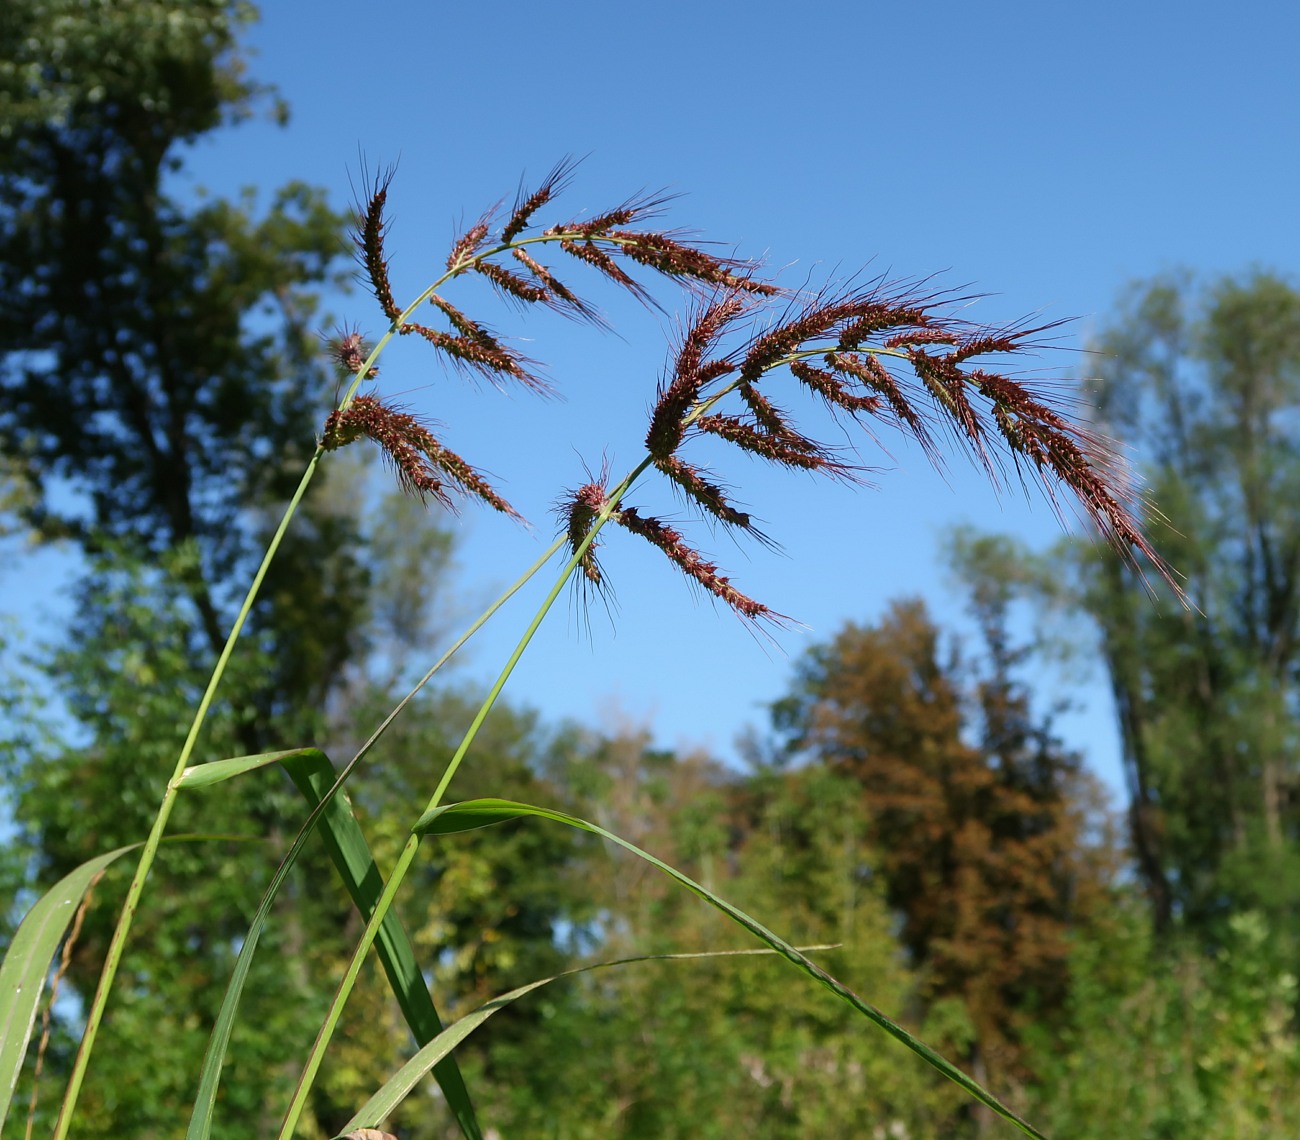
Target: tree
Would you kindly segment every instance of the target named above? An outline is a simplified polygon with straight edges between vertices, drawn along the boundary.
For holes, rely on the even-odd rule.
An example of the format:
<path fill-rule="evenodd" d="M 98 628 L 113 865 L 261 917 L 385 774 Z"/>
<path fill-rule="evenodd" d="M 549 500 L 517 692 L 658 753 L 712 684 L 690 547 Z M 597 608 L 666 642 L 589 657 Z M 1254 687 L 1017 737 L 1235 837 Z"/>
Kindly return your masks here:
<path fill-rule="evenodd" d="M 195 139 L 253 112 L 266 94 L 246 79 L 236 38 L 253 9 L 228 2 L 16 0 L 0 13 L 0 447 L 15 488 L 4 500 L 34 538 L 69 542 L 86 558 L 72 630 L 46 666 L 69 718 L 55 741 L 19 742 L 5 756 L 21 838 L 8 856 L 47 883 L 91 854 L 143 837 L 209 668 L 229 629 L 272 507 L 283 503 L 312 448 L 332 389 L 315 331 L 318 290 L 336 281 L 345 222 L 314 189 L 291 183 L 261 209 L 253 196 L 193 204 L 173 194 L 170 181 Z M 196 853 L 182 844 L 167 849 L 118 986 L 121 997 L 89 1076 L 82 1124 L 87 1133 L 173 1135 L 237 947 L 266 876 L 265 841 L 280 842 L 300 800 L 270 778 L 184 806 L 178 828 L 262 840 Z M 322 481 L 298 521 L 294 542 L 277 561 L 250 622 L 250 637 L 199 748 L 206 759 L 322 740 L 330 698 L 363 662 L 376 610 L 358 509 L 336 504 Z M 250 1136 L 260 1130 L 267 1104 L 293 1075 L 282 1059 L 309 1035 L 334 962 L 318 950 L 348 917 L 345 905 L 300 890 L 267 946 L 295 964 L 286 976 L 259 959 L 249 996 L 260 1016 L 242 1025 L 222 1107 L 225 1126 Z M 82 931 L 65 986 L 84 995 L 99 971 L 118 886 L 110 875 Z M 445 541 L 433 528 L 415 543 L 445 558 Z M 57 1040 L 46 1071 L 67 1061 Z"/>
<path fill-rule="evenodd" d="M 1188 606 L 1181 605 L 1157 575 L 1130 569 L 1101 551 L 1081 551 L 1078 603 L 1095 620 L 1119 715 L 1134 851 L 1159 930 L 1169 930 L 1175 922 L 1210 935 L 1228 914 L 1255 906 L 1272 915 L 1274 929 L 1294 928 L 1299 860 L 1297 778 L 1300 752 L 1295 716 L 1300 704 L 1300 418 L 1300 292 L 1279 277 L 1258 272 L 1196 288 L 1188 278 L 1166 278 L 1135 287 L 1100 343 L 1097 397 L 1106 427 L 1127 442 L 1143 464 L 1156 508 L 1148 506 L 1146 524 L 1158 549 L 1184 575 Z"/>
<path fill-rule="evenodd" d="M 1274 938 L 1261 914 L 1238 914 L 1228 919 L 1212 955 L 1199 946 L 1173 946 L 1155 938 L 1143 898 L 1136 892 L 1120 889 L 1102 930 L 1086 932 L 1076 943 L 1066 1021 L 1049 1032 L 1034 1032 L 1030 1047 L 1038 1082 L 1029 1092 L 1030 1111 L 1048 1134 L 1098 1140 L 1116 1137 L 1203 1137 L 1207 1140 L 1261 1140 L 1286 1134 L 1295 1118 L 1300 1056 L 1293 1015 L 1297 995 L 1295 974 L 1270 948 Z"/>
<path fill-rule="evenodd" d="M 489 1028 L 481 1101 L 504 1134 L 568 1137 L 726 1137 L 745 1134 L 758 1140 L 868 1134 L 875 1129 L 953 1135 L 961 1093 L 904 1052 L 883 1048 L 820 989 L 784 986 L 779 959 L 760 957 L 637 965 L 582 976 L 546 991 L 545 1015 L 499 1042 Z M 889 1011 L 911 1008 L 913 978 L 900 958 L 879 879 L 873 876 L 860 797 L 853 782 L 822 767 L 738 774 L 701 753 L 677 754 L 653 747 L 646 732 L 634 729 L 605 734 L 582 730 L 561 734 L 547 754 L 551 795 L 682 869 L 747 910 L 787 929 L 799 944 L 837 944 L 816 954 L 827 968 Z M 694 952 L 747 946 L 726 920 L 644 863 L 601 845 L 587 844 L 564 865 L 577 921 L 573 948 L 595 961 L 648 953 Z"/>
<path fill-rule="evenodd" d="M 895 602 L 877 626 L 847 625 L 829 644 L 813 649 L 800 665 L 793 692 L 774 708 L 774 720 L 791 757 L 810 759 L 850 778 L 859 785 L 887 901 L 901 917 L 900 937 L 921 975 L 924 995 L 936 1013 L 959 1003 L 969 1028 L 950 1031 L 976 1073 L 1020 1077 L 1021 1038 L 1026 1021 L 1061 1009 L 1068 979 L 1069 934 L 1099 883 L 1101 871 L 1083 840 L 1088 796 L 1077 762 L 1030 713 L 1028 693 L 1010 677 L 1014 658 L 996 602 L 985 599 L 980 608 L 990 646 L 991 670 L 971 683 L 957 651 L 943 648 L 941 636 L 920 601 Z"/>
<path fill-rule="evenodd" d="M 71 537 L 91 553 L 112 544 L 121 555 L 156 563 L 165 551 L 191 550 L 174 564 L 197 613 L 195 652 L 217 653 L 233 616 L 227 584 L 258 548 L 258 509 L 286 499 L 322 416 L 325 390 L 313 328 L 316 289 L 330 281 L 343 246 L 343 219 L 327 207 L 321 194 L 299 183 L 283 187 L 259 219 L 251 196 L 189 208 L 168 193 L 167 180 L 195 138 L 249 112 L 259 91 L 245 80 L 234 37 L 252 9 L 215 0 L 183 5 L 147 0 L 109 5 L 20 1 L 6 9 L 0 83 L 0 378 L 5 395 L 0 432 L 4 453 L 22 462 L 33 491 L 25 519 L 39 537 Z M 357 590 L 331 589 L 321 621 L 299 628 L 297 653 L 276 654 L 276 671 L 259 703 L 267 714 L 277 687 L 320 684 L 308 664 L 339 665 L 354 648 L 345 634 L 355 627 Z M 276 572 L 281 583 L 330 579 L 340 586 L 359 571 L 343 563 L 352 520 L 317 511 L 310 543 Z M 271 629 L 287 591 L 272 588 L 256 620 Z"/>

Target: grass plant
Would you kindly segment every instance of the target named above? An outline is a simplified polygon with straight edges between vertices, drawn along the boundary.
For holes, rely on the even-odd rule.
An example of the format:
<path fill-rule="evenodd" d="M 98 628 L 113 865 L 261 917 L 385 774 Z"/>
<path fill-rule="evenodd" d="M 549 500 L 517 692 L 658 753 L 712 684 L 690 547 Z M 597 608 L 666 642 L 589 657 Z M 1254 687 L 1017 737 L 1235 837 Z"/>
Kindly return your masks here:
<path fill-rule="evenodd" d="M 400 306 L 389 283 L 386 206 L 392 171 L 368 180 L 357 213 L 356 246 L 364 277 L 387 327 L 372 346 L 353 328 L 334 337 L 330 353 L 348 380 L 274 534 L 197 709 L 139 860 L 92 1000 L 55 1135 L 66 1137 L 131 926 L 177 797 L 274 764 L 316 766 L 296 772 L 310 809 L 258 911 L 218 1020 L 189 1126 L 191 1140 L 212 1134 L 217 1087 L 246 967 L 279 885 L 304 844 L 318 831 L 330 844 L 367 922 L 277 1132 L 292 1137 L 346 1001 L 375 940 L 409 1024 L 467 1136 L 480 1135 L 467 1091 L 447 1054 L 438 1015 L 411 995 L 425 983 L 391 909 L 425 837 L 526 815 L 594 831 L 631 850 L 701 896 L 1029 1135 L 1042 1134 L 888 1017 L 854 994 L 776 934 L 668 865 L 585 822 L 540 807 L 490 799 L 452 806 L 445 801 L 459 766 L 472 759 L 475 737 L 556 599 L 573 583 L 596 593 L 608 587 L 607 571 L 600 558 L 619 531 L 650 544 L 695 587 L 762 632 L 791 620 L 746 592 L 695 544 L 684 525 L 646 510 L 638 496 L 650 481 L 666 482 L 688 511 L 709 526 L 769 542 L 721 478 L 694 456 L 699 441 L 713 441 L 790 471 L 854 483 L 862 478 L 855 453 L 806 435 L 787 408 L 802 399 L 824 407 L 845 428 L 887 425 L 915 439 L 937 464 L 952 450 L 965 450 L 990 480 L 1035 480 L 1053 500 L 1064 491 L 1120 551 L 1164 568 L 1135 520 L 1135 490 L 1107 440 L 1091 431 L 1042 386 L 1009 373 L 1006 362 L 1041 346 L 1054 326 L 980 326 L 963 316 L 969 296 L 935 289 L 928 281 L 857 280 L 812 290 L 783 287 L 756 262 L 728 257 L 657 223 L 667 203 L 661 196 L 637 196 L 595 216 L 542 223 L 574 172 L 566 161 L 506 210 L 490 210 L 453 242 L 440 275 L 412 300 Z M 368 440 L 377 447 L 403 490 L 450 507 L 472 499 L 516 520 L 519 514 L 480 471 L 441 441 L 432 428 L 384 393 L 378 370 L 384 349 L 397 337 L 417 337 L 452 370 L 545 393 L 537 364 L 453 301 L 458 278 L 481 276 L 514 308 L 546 307 L 601 330 L 606 320 L 574 275 L 656 304 L 644 277 L 654 275 L 685 291 L 688 314 L 652 403 L 642 458 L 618 478 L 604 466 L 561 500 L 557 536 L 542 557 L 430 669 L 415 690 L 526 581 L 556 563 L 553 581 L 451 759 L 411 818 L 409 836 L 394 865 L 381 872 L 352 828 L 341 790 L 406 701 L 392 712 L 336 776 L 320 753 L 283 741 L 289 752 L 192 765 L 194 747 L 266 573 L 319 466 L 335 452 Z M 42 937 L 14 943 L 4 970 L 44 968 L 66 927 L 45 918 Z M 0 1058 L 21 1057 L 32 1027 L 25 1006 L 0 1027 Z M 392 1106 L 395 1097 L 380 1090 L 371 1103 Z M 383 1124 L 358 1116 L 360 1129 Z"/>

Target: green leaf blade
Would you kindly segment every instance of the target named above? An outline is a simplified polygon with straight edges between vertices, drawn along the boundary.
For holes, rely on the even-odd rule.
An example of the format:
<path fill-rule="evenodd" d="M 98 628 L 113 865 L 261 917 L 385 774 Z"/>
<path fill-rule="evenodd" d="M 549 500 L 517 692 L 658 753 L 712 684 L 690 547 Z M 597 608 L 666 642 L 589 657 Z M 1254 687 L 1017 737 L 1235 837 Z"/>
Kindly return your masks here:
<path fill-rule="evenodd" d="M 382 889 L 382 878 L 346 796 L 342 791 L 330 796 L 314 827 L 301 831 L 275 873 L 246 933 L 206 1050 L 186 1140 L 210 1140 L 218 1087 L 238 1008 L 258 942 L 268 920 L 277 893 L 313 831 L 319 832 L 353 901 L 363 915 L 369 917 Z M 410 940 L 396 915 L 386 915 L 375 946 L 413 1035 L 421 1046 L 441 1032 L 442 1024 L 418 966 Z M 314 812 L 334 786 L 336 775 L 328 757 L 320 749 L 307 748 L 214 762 L 186 770 L 183 786 L 201 787 L 276 763 L 282 764 Z M 446 1058 L 433 1071 L 467 1140 L 481 1140 L 482 1135 L 469 1094 L 454 1058 Z M 215 768 L 214 778 L 190 777 L 206 768 Z"/>
<path fill-rule="evenodd" d="M 4 1123 L 28 1047 L 40 998 L 51 961 L 75 913 L 78 904 L 95 877 L 120 856 L 141 846 L 133 844 L 93 858 L 72 871 L 42 896 L 23 919 L 0 965 L 0 1128 Z"/>
<path fill-rule="evenodd" d="M 324 758 L 324 753 L 314 748 L 305 748 L 230 758 L 186 767 L 173 784 L 179 788 L 198 788 L 207 787 L 250 771 L 254 771 L 278 763 L 284 763 L 294 758 L 310 756 Z"/>
<path fill-rule="evenodd" d="M 1048 1140 L 1044 1135 L 927 1044 L 885 1015 L 758 921 L 676 869 L 628 841 L 588 821 L 553 810 L 501 799 L 479 799 L 444 806 L 425 813 L 411 830 L 418 834 L 450 834 L 525 817 L 543 818 L 593 833 L 619 846 L 652 865 L 715 907 L 897 1040 L 984 1105 L 1037 1140 Z"/>
<path fill-rule="evenodd" d="M 419 1080 L 495 1013 L 527 994 L 555 981 L 590 971 L 650 961 L 673 961 L 770 954 L 770 950 L 748 949 L 637 956 L 582 966 L 526 984 L 490 1000 L 448 1027 L 421 1049 L 388 1080 L 344 1126 L 344 1131 L 333 1140 L 347 1140 L 346 1134 L 361 1128 L 377 1128 L 415 1088 Z"/>

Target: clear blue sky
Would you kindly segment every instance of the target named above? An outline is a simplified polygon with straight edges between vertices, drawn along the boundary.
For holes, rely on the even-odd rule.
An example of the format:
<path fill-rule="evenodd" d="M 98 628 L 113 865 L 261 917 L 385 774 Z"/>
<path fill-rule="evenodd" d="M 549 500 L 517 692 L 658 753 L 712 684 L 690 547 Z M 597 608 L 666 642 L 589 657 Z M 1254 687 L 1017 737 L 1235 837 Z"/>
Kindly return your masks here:
<path fill-rule="evenodd" d="M 1182 265 L 1210 275 L 1260 266 L 1299 271 L 1300 7 L 1286 3 L 815 3 L 661 1 L 655 5 L 278 1 L 250 33 L 254 76 L 277 86 L 293 112 L 287 130 L 253 121 L 200 144 L 189 167 L 193 181 L 219 193 L 296 178 L 327 186 L 342 207 L 361 152 L 373 166 L 399 160 L 390 243 L 399 298 L 423 287 L 457 226 L 567 155 L 589 155 L 560 211 L 599 210 L 645 188 L 682 192 L 669 220 L 784 267 L 788 283 L 871 267 L 904 276 L 934 273 L 992 294 L 972 314 L 995 324 L 1040 311 L 1046 319 L 1078 317 L 1062 344 L 1076 347 L 1128 281 Z M 702 527 L 694 532 L 748 592 L 808 625 L 766 650 L 731 616 L 698 599 L 655 551 L 616 535 L 604 555 L 619 601 L 612 625 L 597 608 L 588 634 L 566 604 L 517 671 L 512 693 L 553 717 L 646 719 L 665 745 L 705 744 L 728 756 L 743 725 L 763 725 L 762 703 L 780 695 L 798 653 L 848 620 L 873 621 L 892 597 L 921 593 L 944 623 L 959 623 L 961 610 L 936 556 L 938 539 L 957 522 L 1013 532 L 1043 546 L 1061 533 L 1051 509 L 1014 492 L 999 500 L 964 459 L 942 479 L 902 445 L 889 456 L 864 452 L 879 489 L 850 491 L 775 475 L 731 459 L 721 472 L 786 551 L 742 550 Z M 563 402 L 481 389 L 437 372 L 423 353 L 400 357 L 384 370 L 384 387 L 444 426 L 448 442 L 500 479 L 509 498 L 537 524 L 533 534 L 470 510 L 464 525 L 459 593 L 482 598 L 517 575 L 552 536 L 551 504 L 607 454 L 616 472 L 634 464 L 674 319 L 614 304 L 622 340 L 548 321 L 493 314 L 495 327 L 525 338 L 526 352 L 547 362 Z M 1097 679 L 1073 690 L 1090 710 L 1062 722 L 1068 736 L 1114 782 L 1115 738 Z M 472 656 L 468 672 L 486 678 L 526 618 L 518 607 Z M 336 315 L 373 331 L 383 324 L 366 295 L 330 300 Z M 1059 376 L 1087 371 L 1077 354 L 1058 350 L 1040 362 Z"/>

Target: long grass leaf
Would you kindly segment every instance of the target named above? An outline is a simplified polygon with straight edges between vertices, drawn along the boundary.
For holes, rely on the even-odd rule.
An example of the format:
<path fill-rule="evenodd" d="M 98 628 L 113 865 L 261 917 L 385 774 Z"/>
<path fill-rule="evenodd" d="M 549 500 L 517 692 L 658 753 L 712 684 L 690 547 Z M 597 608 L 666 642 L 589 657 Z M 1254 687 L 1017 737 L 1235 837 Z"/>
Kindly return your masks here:
<path fill-rule="evenodd" d="M 187 767 L 172 783 L 178 788 L 196 788 L 207 787 L 245 773 L 312 752 L 319 751 L 312 749 L 294 749 L 261 754 L 230 758 Z"/>
<path fill-rule="evenodd" d="M 220 1077 L 239 1004 L 258 942 L 270 915 L 274 899 L 312 831 L 318 830 L 354 903 L 368 918 L 382 889 L 382 879 L 344 791 L 330 798 L 317 820 L 317 828 L 303 829 L 278 866 L 253 918 L 233 970 L 205 1053 L 198 1090 L 186 1135 L 187 1140 L 208 1140 L 211 1134 Z M 415 959 L 413 947 L 397 916 L 385 915 L 376 948 L 403 1013 L 418 1044 L 434 1039 L 443 1027 Z M 314 810 L 335 782 L 335 773 L 327 756 L 320 749 L 307 748 L 222 761 L 185 770 L 180 780 L 183 786 L 199 787 L 280 762 Z M 481 1133 L 466 1086 L 454 1059 L 448 1058 L 434 1073 L 466 1138 L 481 1140 Z M 218 768 L 211 780 L 199 774 L 202 767 Z"/>
<path fill-rule="evenodd" d="M 41 897 L 22 920 L 0 964 L 0 1128 L 4 1123 L 28 1047 L 40 998 L 52 959 L 72 919 L 78 904 L 95 876 L 120 856 L 141 846 L 133 844 L 96 856 L 69 873 Z"/>
<path fill-rule="evenodd" d="M 987 1107 L 1038 1140 L 1048 1139 L 985 1089 L 934 1050 L 811 961 L 803 953 L 751 917 L 673 867 L 622 838 L 588 821 L 557 811 L 502 799 L 480 799 L 436 808 L 424 814 L 412 830 L 417 834 L 447 834 L 476 829 L 522 817 L 538 817 L 593 833 L 621 847 L 654 866 L 714 906 L 883 1029 Z"/>
<path fill-rule="evenodd" d="M 360 1128 L 376 1128 L 392 1113 L 426 1073 L 495 1013 L 519 998 L 554 981 L 590 971 L 649 961 L 685 960 L 769 954 L 774 951 L 753 949 L 636 956 L 578 967 L 516 988 L 484 1004 L 451 1025 L 421 1049 L 378 1090 L 344 1127 L 344 1134 Z M 807 947 L 812 951 L 831 947 Z M 335 1140 L 347 1140 L 341 1133 Z"/>
<path fill-rule="evenodd" d="M 394 912 L 385 915 L 376 939 L 376 950 L 405 1019 L 417 1043 L 424 1046 L 444 1029 L 405 927 Z M 359 912 L 369 917 L 383 889 L 382 877 L 344 792 L 331 797 L 320 822 L 322 838 Z M 434 1076 L 466 1138 L 480 1140 L 481 1132 L 468 1091 L 455 1059 L 451 1058 L 434 1068 Z M 320 767 L 301 758 L 290 758 L 283 765 L 313 809 L 335 782 L 332 766 Z"/>

